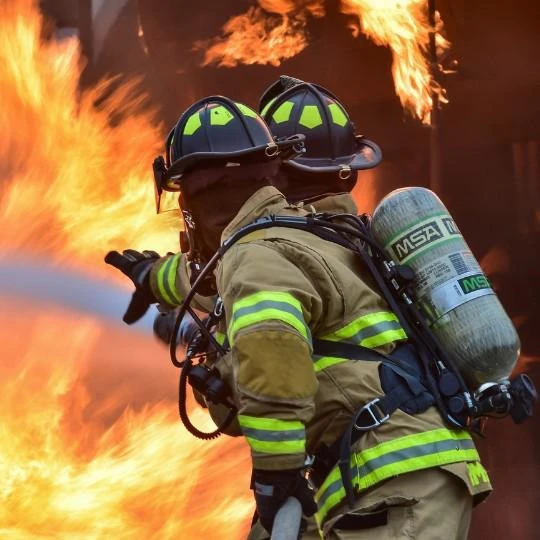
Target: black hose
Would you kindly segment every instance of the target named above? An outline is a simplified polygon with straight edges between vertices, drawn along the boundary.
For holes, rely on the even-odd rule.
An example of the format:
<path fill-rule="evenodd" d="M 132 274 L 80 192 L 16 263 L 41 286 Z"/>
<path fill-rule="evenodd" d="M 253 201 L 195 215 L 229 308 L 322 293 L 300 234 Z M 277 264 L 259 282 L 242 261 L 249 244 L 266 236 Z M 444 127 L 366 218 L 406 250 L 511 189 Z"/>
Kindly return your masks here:
<path fill-rule="evenodd" d="M 232 421 L 237 413 L 236 409 L 231 409 L 222 423 L 212 432 L 204 432 L 200 430 L 190 421 L 187 410 L 187 384 L 189 372 L 193 365 L 191 359 L 187 358 L 183 363 L 179 378 L 179 388 L 178 392 L 179 396 L 178 405 L 180 419 L 188 431 L 197 438 L 204 440 L 211 440 L 219 437 L 222 433 Z"/>

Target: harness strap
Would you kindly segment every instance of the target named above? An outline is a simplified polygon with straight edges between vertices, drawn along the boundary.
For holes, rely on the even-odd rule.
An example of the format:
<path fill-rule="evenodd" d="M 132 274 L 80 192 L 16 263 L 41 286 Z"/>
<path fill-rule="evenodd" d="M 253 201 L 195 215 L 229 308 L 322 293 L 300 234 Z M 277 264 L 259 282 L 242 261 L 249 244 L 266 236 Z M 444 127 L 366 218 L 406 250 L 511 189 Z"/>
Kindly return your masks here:
<path fill-rule="evenodd" d="M 413 354 L 414 347 L 410 344 L 400 346 L 390 355 L 386 355 L 375 350 L 354 344 L 314 339 L 313 344 L 315 354 L 348 358 L 352 360 L 373 361 L 380 362 L 387 366 L 402 377 L 407 384 L 398 386 L 383 396 L 376 398 L 359 408 L 354 415 L 343 435 L 329 446 L 323 446 L 317 453 L 312 468 L 312 478 L 319 486 L 335 464 L 338 463 L 348 503 L 352 508 L 354 500 L 350 463 L 351 447 L 356 442 L 368 431 L 375 429 L 387 421 L 394 412 L 411 399 L 411 392 L 415 397 L 426 392 L 426 386 L 422 384 L 419 374 L 406 369 L 407 365 L 399 362 L 400 356 Z"/>
<path fill-rule="evenodd" d="M 313 338 L 312 342 L 313 346 L 313 354 L 324 356 L 329 356 L 343 358 L 347 358 L 353 360 L 380 362 L 388 366 L 400 375 L 410 382 L 411 390 L 416 396 L 418 387 L 418 375 L 406 370 L 398 361 L 395 356 L 399 348 L 391 355 L 387 355 L 366 347 L 345 342 L 337 342 Z"/>

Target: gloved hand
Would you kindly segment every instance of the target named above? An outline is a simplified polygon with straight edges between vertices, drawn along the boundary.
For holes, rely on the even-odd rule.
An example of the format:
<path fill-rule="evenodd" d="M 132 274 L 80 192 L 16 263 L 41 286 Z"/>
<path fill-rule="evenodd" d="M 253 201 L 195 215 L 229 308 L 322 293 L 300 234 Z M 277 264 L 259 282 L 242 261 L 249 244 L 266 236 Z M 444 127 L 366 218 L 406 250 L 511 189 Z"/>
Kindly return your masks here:
<path fill-rule="evenodd" d="M 289 496 L 296 497 L 301 503 L 303 514 L 307 516 L 313 515 L 317 510 L 317 506 L 314 499 L 314 494 L 307 481 L 303 475 L 301 469 L 274 471 L 259 470 L 254 469 L 252 474 L 251 489 L 253 489 L 260 522 L 269 533 L 271 532 L 275 516 L 280 508 Z"/>
<path fill-rule="evenodd" d="M 135 291 L 132 296 L 130 303 L 123 317 L 123 321 L 128 324 L 132 324 L 144 316 L 150 305 L 150 304 L 158 302 L 151 291 L 149 283 L 149 274 L 152 267 L 160 257 L 159 254 L 153 251 L 143 251 L 142 253 L 134 250 L 128 249 L 121 254 L 117 251 L 110 251 L 105 258 L 105 262 L 119 269 L 123 273 L 131 279 L 135 286 Z"/>

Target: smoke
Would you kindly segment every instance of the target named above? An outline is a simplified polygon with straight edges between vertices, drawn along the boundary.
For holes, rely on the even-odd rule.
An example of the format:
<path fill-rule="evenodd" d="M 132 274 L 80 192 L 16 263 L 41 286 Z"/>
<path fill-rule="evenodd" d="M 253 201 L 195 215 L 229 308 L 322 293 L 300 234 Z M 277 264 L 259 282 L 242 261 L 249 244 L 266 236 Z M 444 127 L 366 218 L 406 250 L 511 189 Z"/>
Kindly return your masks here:
<path fill-rule="evenodd" d="M 75 311 L 105 319 L 110 324 L 124 324 L 121 319 L 124 312 L 130 300 L 131 294 L 128 289 L 122 289 L 103 280 L 83 275 L 58 266 L 43 258 L 24 256 L 15 259 L 0 258 L 0 297 L 3 303 L 12 303 L 12 309 L 17 311 L 17 298 L 62 306 Z M 135 329 L 145 331 L 151 331 L 154 316 L 158 311 L 152 306 L 143 319 L 136 323 Z M 130 281 L 126 278 L 126 285 Z"/>

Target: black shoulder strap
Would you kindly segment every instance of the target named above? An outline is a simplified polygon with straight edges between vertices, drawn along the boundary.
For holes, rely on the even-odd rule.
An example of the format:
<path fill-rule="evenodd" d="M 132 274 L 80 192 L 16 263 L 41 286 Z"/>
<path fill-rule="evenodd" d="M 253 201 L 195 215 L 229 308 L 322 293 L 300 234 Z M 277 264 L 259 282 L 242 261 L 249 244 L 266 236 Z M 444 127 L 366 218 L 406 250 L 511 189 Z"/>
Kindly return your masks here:
<path fill-rule="evenodd" d="M 408 380 L 411 376 L 417 378 L 417 374 L 411 372 L 406 369 L 390 356 L 369 348 L 344 342 L 336 342 L 313 338 L 313 353 L 317 355 L 351 359 L 352 360 L 379 362 L 387 365 L 397 373 Z"/>

